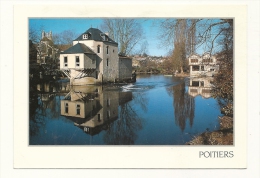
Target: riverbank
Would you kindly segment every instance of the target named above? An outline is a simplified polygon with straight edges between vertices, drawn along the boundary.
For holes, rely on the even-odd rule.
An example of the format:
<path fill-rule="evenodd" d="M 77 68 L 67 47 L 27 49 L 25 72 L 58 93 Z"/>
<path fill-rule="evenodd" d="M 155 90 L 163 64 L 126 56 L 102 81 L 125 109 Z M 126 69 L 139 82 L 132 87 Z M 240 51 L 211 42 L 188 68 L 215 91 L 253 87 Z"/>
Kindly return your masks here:
<path fill-rule="evenodd" d="M 233 145 L 233 118 L 226 116 L 224 116 L 219 118 L 220 120 L 220 129 L 216 131 L 209 132 L 205 132 L 197 136 L 189 142 L 185 144 L 188 145 Z"/>
<path fill-rule="evenodd" d="M 173 76 L 178 77 L 189 77 L 191 75 L 188 73 L 182 72 L 184 73 L 177 73 Z"/>
<path fill-rule="evenodd" d="M 144 72 L 136 71 L 136 74 L 158 74 L 159 76 L 159 74 L 167 76 L 172 76 L 185 78 L 183 77 L 189 77 L 190 75 L 190 74 L 185 72 L 181 73 L 171 74 L 173 73 L 161 72 Z"/>

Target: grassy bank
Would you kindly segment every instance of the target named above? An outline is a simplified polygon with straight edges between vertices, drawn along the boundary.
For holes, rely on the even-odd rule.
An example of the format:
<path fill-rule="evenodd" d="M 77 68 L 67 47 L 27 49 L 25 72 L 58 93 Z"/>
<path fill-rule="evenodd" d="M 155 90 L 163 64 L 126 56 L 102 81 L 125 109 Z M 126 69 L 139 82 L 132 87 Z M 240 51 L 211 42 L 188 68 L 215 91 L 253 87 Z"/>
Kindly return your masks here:
<path fill-rule="evenodd" d="M 197 136 L 190 141 L 191 142 L 186 143 L 186 145 L 233 145 L 233 118 L 225 116 L 219 118 L 220 120 L 220 129 L 216 131 L 209 132 L 205 132 Z"/>

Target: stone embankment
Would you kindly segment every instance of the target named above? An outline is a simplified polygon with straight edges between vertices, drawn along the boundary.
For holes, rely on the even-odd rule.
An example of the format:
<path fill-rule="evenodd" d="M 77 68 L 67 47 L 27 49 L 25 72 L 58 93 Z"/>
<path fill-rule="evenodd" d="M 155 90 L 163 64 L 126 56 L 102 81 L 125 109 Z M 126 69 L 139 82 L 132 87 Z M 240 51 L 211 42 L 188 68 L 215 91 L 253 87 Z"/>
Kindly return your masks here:
<path fill-rule="evenodd" d="M 183 72 L 185 73 L 177 73 L 173 76 L 178 77 L 189 77 L 190 75 L 191 74 L 187 73 Z"/>

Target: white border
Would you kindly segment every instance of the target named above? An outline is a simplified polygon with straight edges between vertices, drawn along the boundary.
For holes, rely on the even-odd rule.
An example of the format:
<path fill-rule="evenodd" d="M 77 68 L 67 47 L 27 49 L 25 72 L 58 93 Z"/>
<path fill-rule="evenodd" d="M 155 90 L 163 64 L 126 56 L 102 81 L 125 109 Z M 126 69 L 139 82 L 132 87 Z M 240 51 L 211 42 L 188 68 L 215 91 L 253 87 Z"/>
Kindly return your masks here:
<path fill-rule="evenodd" d="M 26 44 L 28 40 L 28 17 L 210 17 L 220 17 L 235 18 L 235 66 L 236 70 L 234 79 L 238 79 L 242 82 L 246 83 L 246 71 L 244 69 L 246 65 L 246 19 L 247 15 L 246 6 L 239 5 L 226 6 L 220 5 L 216 6 L 177 6 L 145 5 L 145 8 L 136 8 L 136 5 L 119 5 L 107 4 L 104 6 L 91 5 L 85 6 L 68 6 L 64 5 L 60 6 L 50 6 L 46 5 L 36 6 L 14 6 L 14 82 L 14 98 L 20 98 L 14 100 L 14 167 L 17 168 L 205 168 L 205 166 L 209 168 L 246 168 L 246 137 L 241 136 L 246 134 L 246 105 L 247 101 L 246 94 L 246 85 L 238 85 L 241 83 L 235 82 L 235 124 L 236 136 L 234 139 L 235 146 L 227 146 L 211 147 L 199 146 L 195 147 L 189 146 L 158 146 L 154 147 L 146 146 L 104 146 L 100 147 L 76 146 L 41 146 L 43 147 L 28 146 L 28 117 L 22 117 L 28 115 L 28 86 L 21 84 L 21 80 L 24 84 L 28 78 L 28 50 Z M 233 151 L 235 157 L 227 159 L 219 158 L 212 159 L 199 158 L 199 151 L 217 151 Z M 51 162 L 49 155 L 52 155 Z M 23 159 L 26 154 L 26 160 Z"/>
<path fill-rule="evenodd" d="M 21 170 L 13 169 L 13 146 L 12 142 L 13 134 L 13 126 L 12 122 L 13 114 L 12 96 L 13 86 L 12 81 L 10 81 L 10 76 L 12 79 L 13 63 L 12 59 L 13 51 L 12 47 L 13 17 L 13 5 L 18 4 L 19 3 L 7 1 L 5 2 L 1 2 L 1 30 L 0 28 L 1 36 L 1 54 L 1 103 L 1 147 L 0 151 L 1 166 L 0 177 L 47 177 L 55 177 L 59 176 L 68 177 L 74 176 L 85 177 L 87 172 L 87 175 L 98 177 L 103 176 L 132 177 L 140 174 L 144 177 L 165 177 L 175 175 L 181 177 L 188 177 L 192 176 L 207 177 L 209 176 L 214 177 L 228 177 L 232 176 L 237 177 L 245 177 L 251 175 L 258 177 L 259 173 L 259 93 L 259 1 L 232 1 L 233 4 L 240 3 L 248 5 L 249 22 L 248 27 L 250 33 L 248 33 L 248 48 L 249 52 L 248 57 L 248 74 L 248 97 L 250 102 L 247 104 L 250 112 L 248 114 L 249 119 L 248 125 L 250 128 L 247 134 L 241 136 L 244 137 L 248 136 L 249 140 L 248 141 L 249 147 L 248 156 L 249 164 L 248 169 L 240 170 L 164 170 L 122 170 L 117 171 L 107 170 L 90 170 L 86 171 L 82 170 L 31 170 Z M 232 2 L 222 1 L 220 0 L 219 3 L 223 4 Z M 27 160 L 26 154 L 22 159 Z M 241 85 L 246 85 L 243 81 Z M 193 152 L 193 148 L 188 150 Z M 197 0 L 195 3 L 200 4 Z M 9 74 L 7 78 L 5 74 Z M 191 160 L 193 158 L 187 158 Z"/>

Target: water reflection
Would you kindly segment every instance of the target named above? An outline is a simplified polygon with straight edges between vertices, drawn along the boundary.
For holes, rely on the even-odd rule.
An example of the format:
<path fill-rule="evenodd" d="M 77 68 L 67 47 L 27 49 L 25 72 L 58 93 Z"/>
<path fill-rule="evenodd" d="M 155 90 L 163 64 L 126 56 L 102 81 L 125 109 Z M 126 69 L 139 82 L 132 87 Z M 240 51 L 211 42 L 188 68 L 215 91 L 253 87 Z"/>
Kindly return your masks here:
<path fill-rule="evenodd" d="M 65 116 L 74 122 L 74 125 L 84 130 L 87 134 L 94 135 L 99 133 L 103 130 L 106 130 L 110 127 L 110 123 L 118 118 L 118 108 L 121 95 L 119 95 L 119 92 L 108 91 L 104 91 L 101 86 L 74 86 L 61 102 L 61 115 Z M 132 98 L 132 93 L 128 92 L 123 96 L 129 100 L 124 101 L 126 102 L 130 101 Z"/>
<path fill-rule="evenodd" d="M 88 144 L 97 145 L 152 145 L 183 144 L 191 138 L 192 136 L 205 131 L 206 128 L 215 129 L 217 125 L 219 110 L 213 107 L 216 101 L 210 97 L 210 92 L 205 91 L 210 89 L 210 83 L 211 79 L 201 78 L 196 78 L 186 79 L 165 77 L 161 75 L 154 75 L 146 77 L 140 77 L 136 83 L 131 85 L 81 86 L 70 86 L 68 82 L 64 81 L 53 81 L 30 84 L 30 120 L 29 124 L 30 136 L 30 145 L 84 145 Z"/>
<path fill-rule="evenodd" d="M 135 140 L 137 139 L 137 135 L 136 132 L 142 128 L 142 119 L 137 115 L 132 106 L 128 103 L 122 103 L 122 104 L 119 110 L 119 121 L 111 125 L 110 129 L 105 133 L 104 138 L 105 143 L 111 145 L 130 145 L 134 144 Z"/>
<path fill-rule="evenodd" d="M 201 95 L 204 98 L 210 98 L 212 96 L 211 92 L 212 88 L 212 84 L 213 78 L 211 77 L 205 77 L 201 78 L 190 78 L 189 87 L 188 86 L 189 95 L 196 97 L 197 95 Z"/>
<path fill-rule="evenodd" d="M 136 131 L 142 128 L 142 124 L 141 120 L 137 115 L 134 109 L 129 103 L 133 98 L 132 92 L 121 92 L 113 87 L 92 86 L 74 86 L 66 96 L 62 99 L 60 103 L 61 111 L 61 115 L 74 122 L 74 125 L 78 127 L 88 134 L 93 136 L 100 133 L 101 131 L 106 130 L 104 134 L 104 142 L 107 144 L 111 144 L 115 145 L 122 144 L 126 145 L 129 144 L 134 144 L 134 140 L 136 139 Z M 117 122 L 113 121 L 117 120 Z"/>
<path fill-rule="evenodd" d="M 44 82 L 34 83 L 30 84 L 29 103 L 29 114 L 30 118 L 29 123 L 30 127 L 29 128 L 29 132 L 30 136 L 34 136 L 38 134 L 40 129 L 44 129 L 44 127 L 46 123 L 45 119 L 48 115 L 48 118 L 54 119 L 58 119 L 60 115 L 59 99 L 64 94 L 62 93 L 67 92 L 69 91 L 69 87 L 68 83 L 64 82 L 60 82 L 50 81 L 48 82 Z"/>
<path fill-rule="evenodd" d="M 186 125 L 186 120 L 189 120 L 189 124 L 191 128 L 193 125 L 194 119 L 194 115 L 195 103 L 194 98 L 189 95 L 185 88 L 185 82 L 183 79 L 180 83 L 170 88 L 168 88 L 168 90 L 173 96 L 173 102 L 174 112 L 175 124 L 179 126 L 182 131 L 185 129 Z"/>

